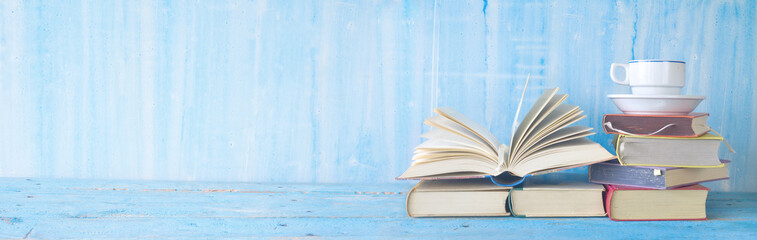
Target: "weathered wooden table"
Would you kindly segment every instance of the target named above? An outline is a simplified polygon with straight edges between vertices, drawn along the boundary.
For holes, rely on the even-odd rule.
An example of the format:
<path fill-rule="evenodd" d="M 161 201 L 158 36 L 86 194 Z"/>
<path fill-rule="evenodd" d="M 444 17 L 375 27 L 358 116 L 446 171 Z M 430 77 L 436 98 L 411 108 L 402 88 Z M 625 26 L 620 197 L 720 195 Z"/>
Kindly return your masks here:
<path fill-rule="evenodd" d="M 376 185 L 274 184 L 137 181 L 103 181 L 0 178 L 0 238 L 30 238 L 46 239 L 91 238 L 103 239 L 112 238 L 161 239 L 278 237 L 291 238 L 344 238 L 367 237 L 384 239 L 407 238 L 422 238 L 427 239 L 463 237 L 470 238 L 528 239 L 561 238 L 600 239 L 698 238 L 719 239 L 757 239 L 757 193 L 710 193 L 707 204 L 709 221 L 614 222 L 606 218 L 519 218 L 507 217 L 485 218 L 409 218 L 405 212 L 405 194 L 412 186 L 412 182 Z"/>

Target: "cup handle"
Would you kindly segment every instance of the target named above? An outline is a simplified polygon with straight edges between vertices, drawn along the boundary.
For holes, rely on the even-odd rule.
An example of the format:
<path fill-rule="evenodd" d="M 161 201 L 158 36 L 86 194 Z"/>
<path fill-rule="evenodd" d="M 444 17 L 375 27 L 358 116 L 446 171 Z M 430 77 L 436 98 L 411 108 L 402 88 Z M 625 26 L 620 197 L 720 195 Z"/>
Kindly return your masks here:
<path fill-rule="evenodd" d="M 629 66 L 628 64 L 618 63 L 612 63 L 611 68 L 610 75 L 611 73 L 611 78 L 615 83 L 623 85 L 629 85 L 628 72 Z M 615 73 L 617 68 L 623 68 L 625 71 L 625 75 L 623 79 L 617 79 Z"/>

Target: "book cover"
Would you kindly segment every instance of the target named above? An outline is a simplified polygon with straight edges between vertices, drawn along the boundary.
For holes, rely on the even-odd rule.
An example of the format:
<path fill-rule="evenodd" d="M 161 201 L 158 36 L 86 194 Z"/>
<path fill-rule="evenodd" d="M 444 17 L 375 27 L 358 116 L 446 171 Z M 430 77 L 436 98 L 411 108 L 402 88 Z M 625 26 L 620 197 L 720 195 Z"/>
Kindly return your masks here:
<path fill-rule="evenodd" d="M 708 113 L 692 113 L 688 115 L 642 115 L 620 114 L 605 114 L 603 117 L 603 128 L 606 133 L 611 134 L 642 135 L 646 135 L 668 137 L 697 137 L 707 133 L 710 129 L 706 122 L 709 115 Z"/>

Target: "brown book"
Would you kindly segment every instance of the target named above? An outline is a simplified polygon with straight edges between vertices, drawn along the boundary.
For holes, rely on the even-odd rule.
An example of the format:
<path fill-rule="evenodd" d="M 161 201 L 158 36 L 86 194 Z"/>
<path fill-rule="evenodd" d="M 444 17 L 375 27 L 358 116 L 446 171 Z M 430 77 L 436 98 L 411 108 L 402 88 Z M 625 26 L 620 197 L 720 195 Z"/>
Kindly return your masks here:
<path fill-rule="evenodd" d="M 668 137 L 696 137 L 701 136 L 711 130 L 706 121 L 709 113 L 692 113 L 688 115 L 641 115 L 619 114 L 605 114 L 603 120 L 603 127 L 606 133 L 611 134 L 640 135 L 644 135 Z"/>

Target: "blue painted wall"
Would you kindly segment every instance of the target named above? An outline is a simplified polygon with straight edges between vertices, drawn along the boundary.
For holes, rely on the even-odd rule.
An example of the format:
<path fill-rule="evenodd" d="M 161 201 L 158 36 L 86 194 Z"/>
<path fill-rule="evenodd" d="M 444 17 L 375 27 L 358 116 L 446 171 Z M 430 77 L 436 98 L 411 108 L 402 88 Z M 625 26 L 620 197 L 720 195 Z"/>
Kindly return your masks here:
<path fill-rule="evenodd" d="M 510 126 L 523 81 L 529 73 L 533 77 L 526 103 L 530 104 L 544 88 L 556 86 L 569 95 L 568 102 L 582 107 L 588 116 L 581 124 L 599 128 L 602 114 L 619 112 L 605 95 L 630 91 L 609 80 L 609 64 L 634 59 L 661 58 L 687 61 L 687 94 L 708 96 L 696 111 L 711 112 L 709 124 L 727 138 L 738 153 L 720 152 L 723 158 L 732 159 L 731 180 L 707 185 L 718 191 L 757 191 L 757 138 L 755 68 L 757 15 L 755 1 L 445 1 L 150 1 L 4 1 L 0 2 L 0 176 L 105 179 L 149 179 L 277 182 L 390 182 L 409 165 L 412 148 L 421 141 L 418 136 L 429 128 L 421 124 L 435 106 L 451 106 L 488 127 L 502 140 L 510 134 Z M 610 136 L 601 132 L 591 138 L 609 148 Z"/>

